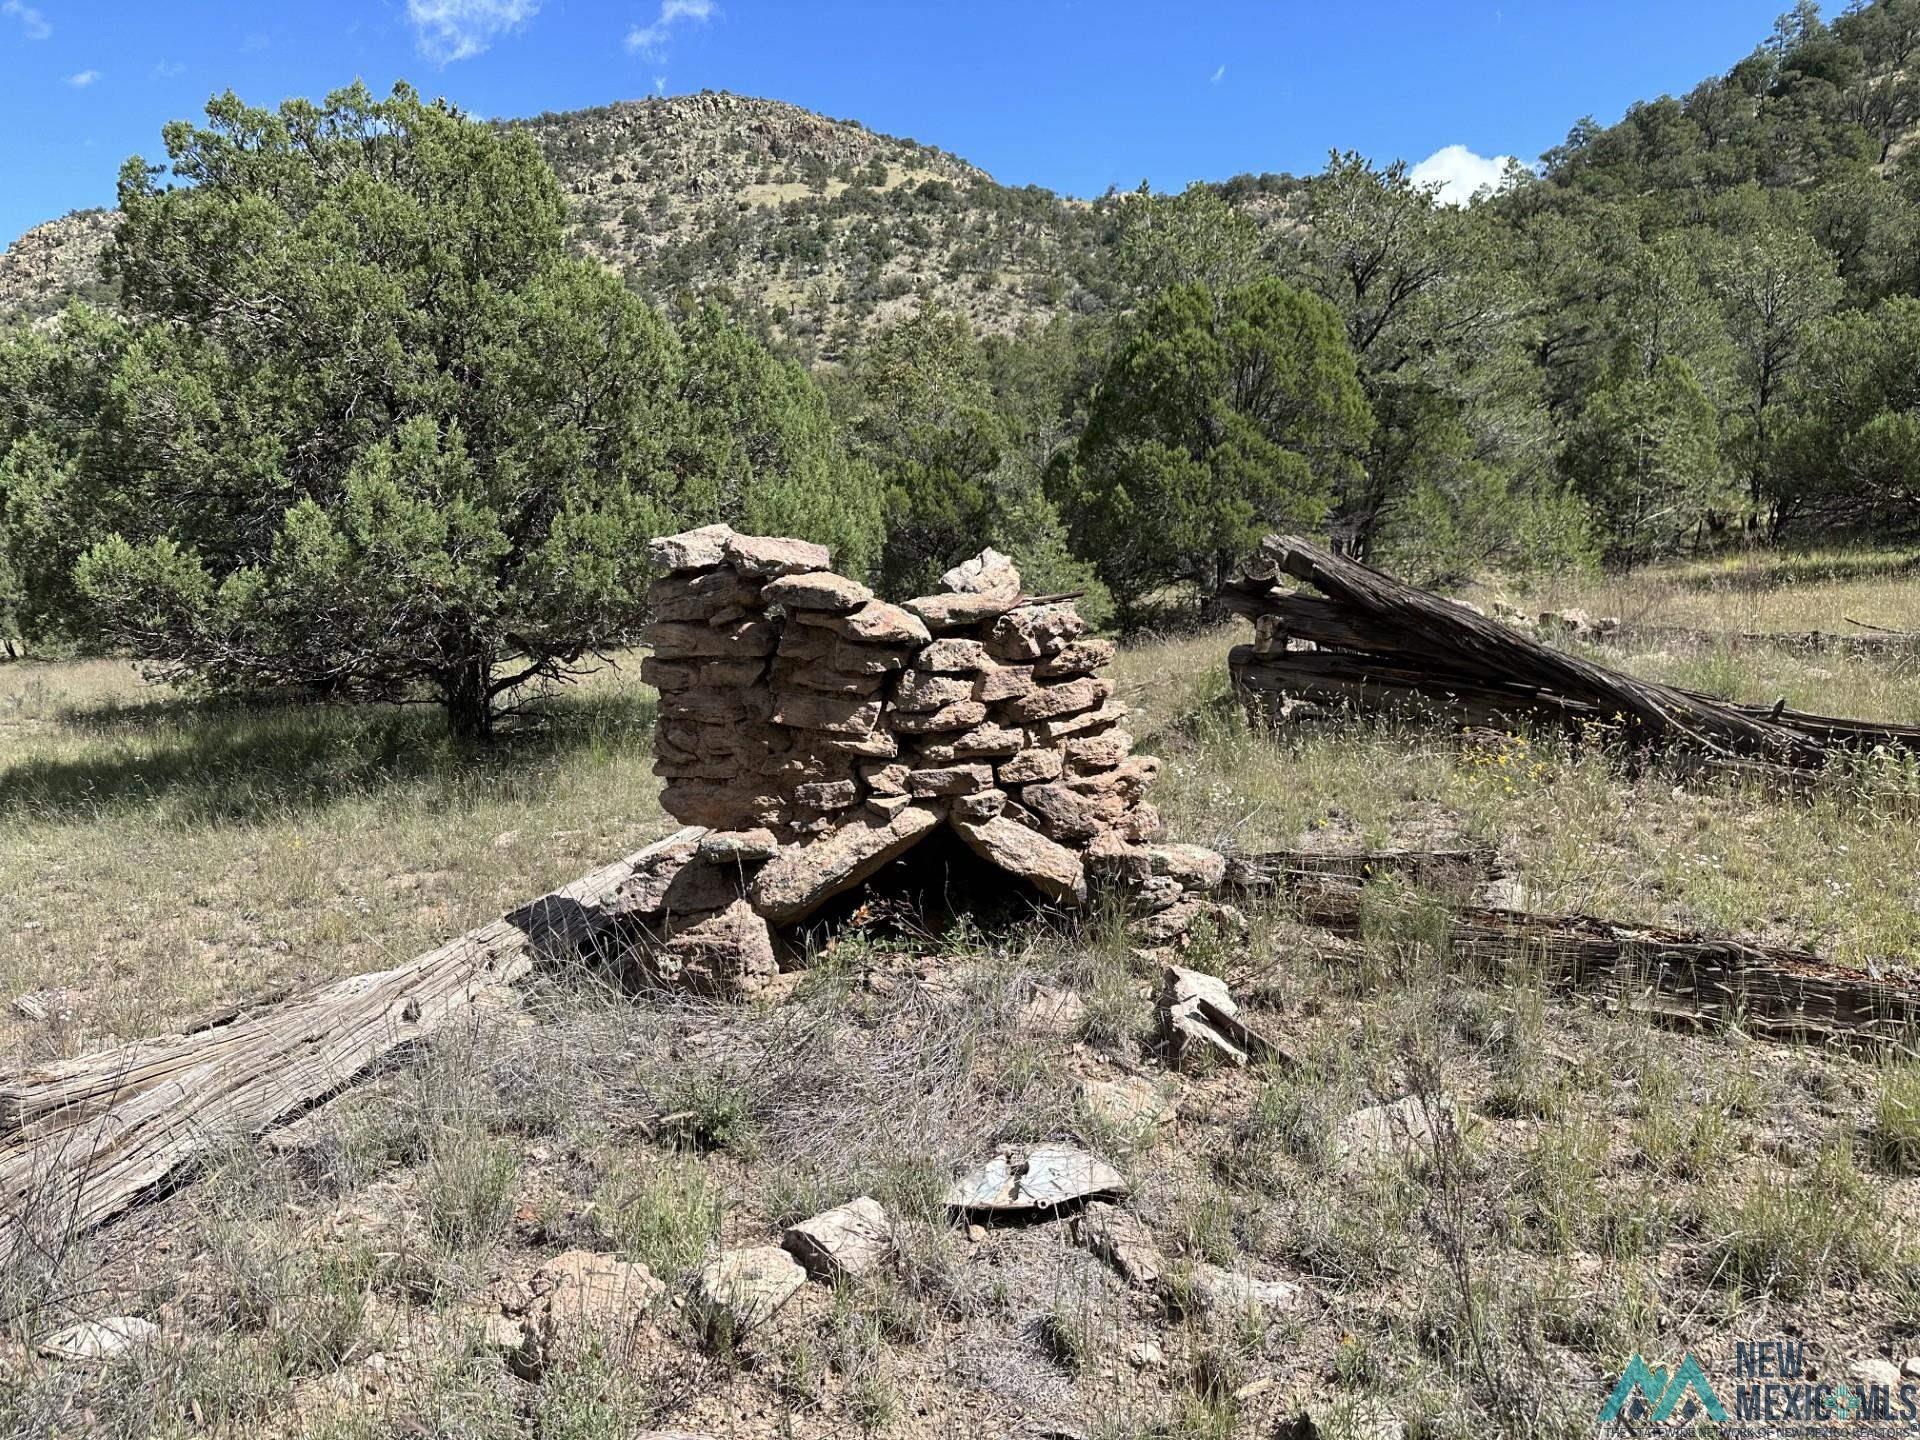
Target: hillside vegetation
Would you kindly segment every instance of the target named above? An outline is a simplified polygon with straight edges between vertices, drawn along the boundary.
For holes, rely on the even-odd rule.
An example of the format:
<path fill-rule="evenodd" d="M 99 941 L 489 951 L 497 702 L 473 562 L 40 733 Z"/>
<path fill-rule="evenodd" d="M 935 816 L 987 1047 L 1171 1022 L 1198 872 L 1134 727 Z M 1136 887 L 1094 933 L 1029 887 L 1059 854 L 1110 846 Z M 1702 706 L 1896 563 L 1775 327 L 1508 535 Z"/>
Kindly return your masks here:
<path fill-rule="evenodd" d="M 685 334 L 716 337 L 724 375 L 694 362 L 675 385 L 689 424 L 728 431 L 726 460 L 701 438 L 710 485 L 626 463 L 623 482 L 664 526 L 741 517 L 768 455 L 811 453 L 849 488 L 786 525 L 841 544 L 844 564 L 907 592 L 985 541 L 1011 552 L 1038 584 L 1089 590 L 1091 608 L 1134 627 L 1195 603 L 1263 530 L 1307 526 L 1422 583 L 1644 563 L 1682 549 L 1912 532 L 1920 515 L 1920 161 L 1912 150 L 1920 0 L 1880 0 L 1827 21 L 1802 4 L 1745 60 L 1687 93 L 1639 104 L 1611 128 L 1582 119 L 1542 163 L 1466 209 L 1446 208 L 1394 166 L 1339 152 L 1313 177 L 1264 176 L 1082 201 L 1002 185 L 948 153 L 772 102 L 705 93 L 475 128 L 545 159 L 564 210 L 550 244 L 617 272 Z M 0 269 L 0 289 L 31 323 L 0 333 L 1 628 L 30 644 L 120 645 L 222 684 L 295 683 L 330 691 L 339 663 L 268 663 L 189 607 L 152 610 L 159 546 L 196 547 L 196 526 L 246 538 L 199 558 L 209 587 L 258 572 L 288 504 L 333 505 L 362 446 L 313 446 L 309 433 L 398 439 L 409 417 L 472 437 L 473 408 L 446 392 L 394 393 L 373 354 L 298 371 L 343 382 L 288 406 L 285 356 L 243 384 L 153 398 L 144 421 L 102 398 L 145 394 L 155 345 L 179 323 L 263 356 L 246 313 L 280 316 L 293 337 L 330 334 L 336 301 L 301 272 L 346 258 L 307 197 L 250 165 L 220 184 L 243 209 L 247 184 L 281 210 L 272 265 L 204 260 L 233 291 L 212 307 L 141 253 L 163 241 L 96 213 L 24 237 Z M 144 427 L 164 412 L 226 409 L 196 465 L 225 450 L 276 476 L 213 521 L 145 503 L 159 442 L 178 473 L 188 453 Z M 218 146 L 297 149 L 302 126 L 351 127 L 379 108 L 364 93 L 266 116 L 227 96 L 209 109 L 212 128 L 168 127 L 174 178 L 193 181 L 205 137 L 255 116 Z M 604 607 L 553 643 L 517 617 L 479 648 L 508 674 L 566 664 L 630 637 L 633 617 Z M 362 229 L 353 261 L 374 285 L 412 286 L 438 262 Z M 431 284 L 407 302 L 444 307 L 425 328 L 450 337 L 480 314 Z M 171 197 L 183 245 L 220 197 Z M 396 170 L 374 177 L 407 204 L 442 204 Z M 543 501 L 506 558 L 552 540 Z M 98 547 L 120 540 L 147 556 L 145 581 Z M 586 462 L 556 441 L 539 462 L 555 478 Z M 465 364 L 441 346 L 430 360 L 450 379 Z M 110 231 L 106 280 L 85 280 Z M 105 307 L 49 313 L 76 292 Z M 788 358 L 813 376 L 770 379 Z"/>

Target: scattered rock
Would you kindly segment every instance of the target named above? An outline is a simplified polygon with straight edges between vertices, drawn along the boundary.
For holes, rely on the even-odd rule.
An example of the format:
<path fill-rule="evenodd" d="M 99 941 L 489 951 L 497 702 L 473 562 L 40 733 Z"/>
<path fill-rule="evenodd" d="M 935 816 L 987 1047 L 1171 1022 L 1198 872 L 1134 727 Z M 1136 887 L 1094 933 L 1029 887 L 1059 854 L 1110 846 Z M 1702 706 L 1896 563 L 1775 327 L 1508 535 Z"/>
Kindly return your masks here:
<path fill-rule="evenodd" d="M 805 1284 L 807 1272 L 786 1250 L 778 1246 L 761 1246 L 725 1253 L 699 1271 L 689 1300 L 690 1314 L 710 1339 L 736 1341 L 768 1320 Z"/>
<path fill-rule="evenodd" d="M 583 1250 L 565 1252 L 544 1263 L 528 1282 L 533 1297 L 525 1308 L 517 1366 L 535 1374 L 558 1356 L 578 1350 L 591 1332 L 625 1335 L 637 1326 L 665 1288 L 645 1265 Z M 507 1330 L 500 1326 L 496 1332 L 504 1339 Z"/>
<path fill-rule="evenodd" d="M 1191 1283 L 1194 1292 L 1209 1309 L 1273 1313 L 1297 1309 L 1309 1299 L 1310 1292 L 1302 1285 L 1282 1280 L 1263 1280 L 1243 1271 L 1229 1269 L 1203 1262 L 1191 1271 Z"/>
<path fill-rule="evenodd" d="M 1487 908 L 1517 911 L 1526 911 L 1529 907 L 1529 893 L 1525 882 L 1517 876 L 1503 876 L 1493 879 L 1482 886 L 1476 898 L 1479 903 Z"/>
<path fill-rule="evenodd" d="M 1435 1122 L 1443 1117 L 1446 1123 L 1458 1124 L 1458 1109 L 1450 1096 L 1435 1097 L 1432 1112 L 1419 1096 L 1410 1095 L 1388 1104 L 1362 1108 L 1342 1119 L 1333 1137 L 1332 1157 L 1337 1165 L 1348 1173 L 1397 1162 L 1412 1156 L 1430 1154 L 1435 1138 Z"/>
<path fill-rule="evenodd" d="M 1105 1202 L 1091 1202 L 1072 1222 L 1072 1232 L 1076 1242 L 1106 1261 L 1132 1285 L 1148 1289 L 1158 1283 L 1168 1267 L 1151 1233 L 1143 1223 L 1129 1213 Z"/>
<path fill-rule="evenodd" d="M 1122 1198 L 1127 1192 L 1125 1180 L 1111 1165 L 1086 1151 L 1065 1144 L 1051 1143 L 1020 1149 L 1007 1149 L 948 1189 L 944 1202 L 952 1210 L 969 1213 L 1012 1214 L 1045 1212 L 1082 1200 Z"/>
<path fill-rule="evenodd" d="M 1146 848 L 1152 874 L 1174 878 L 1189 890 L 1212 891 L 1223 883 L 1226 873 L 1226 859 L 1219 853 L 1198 845 L 1179 844 L 1175 845 L 1153 845 Z"/>
<path fill-rule="evenodd" d="M 150 1343 L 159 1337 L 159 1327 L 152 1322 L 141 1317 L 119 1316 L 78 1322 L 48 1335 L 37 1345 L 38 1353 L 44 1357 L 68 1361 L 92 1361 L 112 1358 L 140 1345 Z"/>
<path fill-rule="evenodd" d="M 1088 1112 L 1099 1120 L 1122 1130 L 1141 1128 L 1151 1124 L 1169 1124 L 1177 1117 L 1178 1103 L 1146 1076 L 1129 1076 L 1115 1080 L 1089 1079 L 1081 1083 L 1081 1098 Z"/>
<path fill-rule="evenodd" d="M 1883 1386 L 1897 1394 L 1902 1384 L 1902 1372 L 1889 1360 L 1878 1357 L 1868 1357 L 1855 1360 L 1849 1367 L 1849 1376 L 1865 1384 Z"/>
<path fill-rule="evenodd" d="M 1290 1062 L 1292 1058 L 1279 1046 L 1242 1021 L 1224 979 L 1175 965 L 1166 967 L 1161 998 L 1163 1027 L 1171 1063 L 1183 1069 L 1220 1063 L 1244 1067 L 1250 1060 Z"/>
<path fill-rule="evenodd" d="M 875 1199 L 863 1196 L 786 1229 L 781 1243 L 816 1279 L 857 1278 L 866 1274 L 885 1259 L 892 1249 L 891 1227 L 883 1207 Z"/>
<path fill-rule="evenodd" d="M 1149 1340 L 1134 1343 L 1127 1351 L 1127 1357 L 1130 1363 L 1141 1369 L 1158 1368 L 1166 1362 L 1163 1348 L 1155 1342 Z"/>
<path fill-rule="evenodd" d="M 1076 992 L 1040 985 L 1022 1009 L 1016 1025 L 1017 1030 L 1025 1035 L 1069 1037 L 1078 1034 L 1086 1016 L 1086 1004 Z"/>
<path fill-rule="evenodd" d="M 528 1337 L 525 1326 L 518 1320 L 506 1316 L 495 1314 L 486 1316 L 482 1321 L 481 1342 L 485 1348 L 512 1356 L 520 1355 L 527 1349 Z"/>

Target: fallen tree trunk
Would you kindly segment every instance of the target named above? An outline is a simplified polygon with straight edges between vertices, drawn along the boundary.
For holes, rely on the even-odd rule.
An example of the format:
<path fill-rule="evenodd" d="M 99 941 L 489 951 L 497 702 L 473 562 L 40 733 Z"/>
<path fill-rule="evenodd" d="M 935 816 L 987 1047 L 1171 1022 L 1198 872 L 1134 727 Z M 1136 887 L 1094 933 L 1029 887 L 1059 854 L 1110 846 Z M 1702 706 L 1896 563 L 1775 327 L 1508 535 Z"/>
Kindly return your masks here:
<path fill-rule="evenodd" d="M 1282 717 L 1301 705 L 1439 713 L 1463 724 L 1500 726 L 1538 717 L 1573 726 L 1597 723 L 1613 727 L 1631 748 L 1683 747 L 1714 756 L 1806 770 L 1820 770 L 1839 753 L 1883 748 L 1920 754 L 1920 728 L 1820 716 L 1773 707 L 1733 705 L 1690 691 L 1630 676 L 1542 644 L 1497 622 L 1294 537 L 1269 536 L 1248 577 L 1228 584 L 1220 596 L 1227 608 L 1256 620 L 1257 643 L 1235 647 L 1229 658 L 1234 681 L 1250 707 Z M 1322 589 L 1324 598 L 1276 589 L 1271 580 L 1281 573 Z"/>
<path fill-rule="evenodd" d="M 1731 1026 L 1768 1040 L 1811 1041 L 1855 1050 L 1911 1046 L 1920 1032 L 1920 985 L 1883 980 L 1804 951 L 1578 915 L 1554 916 L 1462 904 L 1447 906 L 1447 942 L 1452 960 L 1471 970 L 1498 975 L 1523 975 L 1600 998 L 1612 1007 L 1685 1028 L 1712 1030 Z M 1324 878 L 1298 883 L 1292 890 L 1303 919 L 1338 934 L 1357 936 L 1362 928 L 1362 890 L 1358 883 Z"/>
<path fill-rule="evenodd" d="M 250 1139 L 340 1090 L 393 1050 L 426 1036 L 488 992 L 525 976 L 537 963 L 576 954 L 608 934 L 618 922 L 623 891 L 655 857 L 698 830 L 680 832 L 523 906 L 508 915 L 395 968 L 344 978 L 297 998 L 228 1017 L 202 1030 L 118 1047 L 32 1070 L 0 1084 L 0 1254 L 23 1244 L 55 1245 L 108 1219 L 224 1143 Z"/>

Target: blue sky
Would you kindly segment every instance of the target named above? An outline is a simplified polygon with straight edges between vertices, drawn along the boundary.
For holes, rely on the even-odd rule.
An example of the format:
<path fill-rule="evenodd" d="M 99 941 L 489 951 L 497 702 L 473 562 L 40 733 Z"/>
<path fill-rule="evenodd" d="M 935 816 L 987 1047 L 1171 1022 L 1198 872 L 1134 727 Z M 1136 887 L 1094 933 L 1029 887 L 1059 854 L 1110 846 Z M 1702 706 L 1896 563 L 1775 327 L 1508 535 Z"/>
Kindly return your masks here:
<path fill-rule="evenodd" d="M 398 77 L 482 115 L 520 115 L 707 88 L 778 98 L 952 150 L 1007 181 L 1084 195 L 1149 179 L 1159 189 L 1246 171 L 1315 171 L 1333 146 L 1417 162 L 1452 145 L 1453 169 L 1471 174 L 1471 155 L 1536 157 L 1584 113 L 1612 121 L 1632 100 L 1683 89 L 1734 62 L 1765 36 L 1784 0 L 1380 0 L 1371 5 L 1044 0 L 875 3 L 868 0 L 257 0 L 0 0 L 0 243 L 74 207 L 111 203 L 117 166 L 131 152 L 157 158 L 161 123 L 197 113 L 209 95 L 228 86 L 256 104 L 321 93 L 358 76 L 383 92 Z"/>

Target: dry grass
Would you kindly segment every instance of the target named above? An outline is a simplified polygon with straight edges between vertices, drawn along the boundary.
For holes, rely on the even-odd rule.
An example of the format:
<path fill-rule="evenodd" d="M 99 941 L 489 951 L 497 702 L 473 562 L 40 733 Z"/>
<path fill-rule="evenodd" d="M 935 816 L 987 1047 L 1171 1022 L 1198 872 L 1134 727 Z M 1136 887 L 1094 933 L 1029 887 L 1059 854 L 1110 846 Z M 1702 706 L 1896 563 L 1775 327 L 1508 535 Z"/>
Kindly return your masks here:
<path fill-rule="evenodd" d="M 1728 631 L 1861 633 L 1849 620 L 1893 630 L 1920 631 L 1920 557 L 1910 550 L 1792 552 L 1738 551 L 1710 559 L 1598 580 L 1547 587 L 1539 608 L 1578 606 L 1596 615 L 1614 614 L 1629 622 Z"/>
<path fill-rule="evenodd" d="M 111 662 L 0 666 L 0 870 L 7 874 L 9 924 L 0 928 L 0 994 L 50 992 L 53 1025 L 25 1025 L 13 1011 L 0 1012 L 0 1046 L 44 1057 L 174 1025 L 212 1009 L 399 961 L 641 844 L 667 827 L 650 770 L 651 693 L 621 669 L 555 699 L 545 725 L 479 756 L 453 747 L 432 710 L 247 708 L 205 705 L 144 684 L 131 667 Z"/>
<path fill-rule="evenodd" d="M 1168 761 L 1154 798 L 1180 836 L 1226 849 L 1492 845 L 1515 866 L 1532 908 L 1592 914 L 1727 933 L 1811 948 L 1845 961 L 1920 964 L 1920 824 L 1915 824 L 1915 776 L 1893 771 L 1866 784 L 1838 779 L 1793 799 L 1750 785 L 1680 785 L 1656 767 L 1632 777 L 1602 749 L 1577 747 L 1555 734 L 1515 735 L 1499 747 L 1467 747 L 1432 726 L 1362 723 L 1269 736 L 1248 728 L 1228 693 L 1225 653 L 1246 631 L 1235 627 L 1126 649 L 1115 666 L 1141 747 Z M 1757 652 L 1683 661 L 1606 651 L 1597 657 L 1642 673 L 1756 701 L 1785 693 L 1790 703 L 1836 712 L 1920 720 L 1920 664 Z"/>

